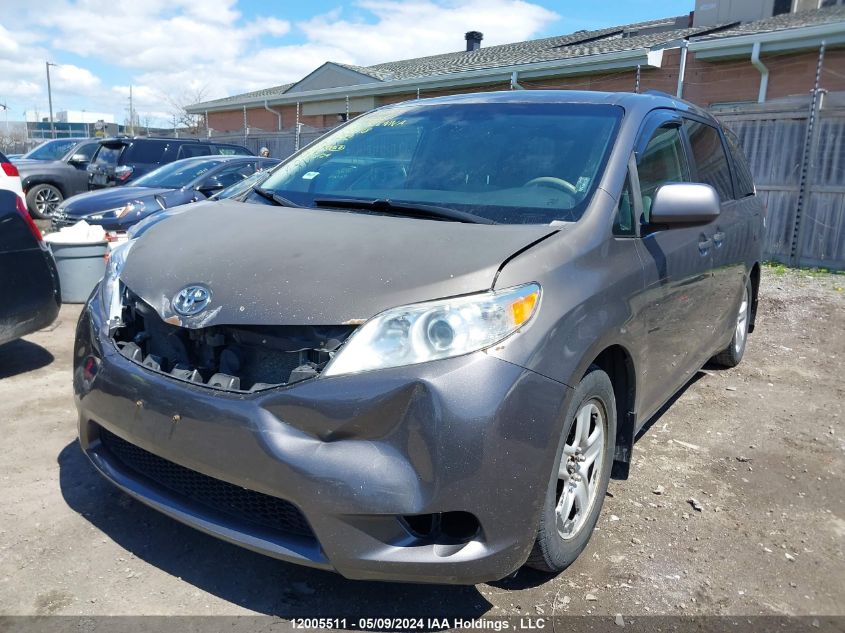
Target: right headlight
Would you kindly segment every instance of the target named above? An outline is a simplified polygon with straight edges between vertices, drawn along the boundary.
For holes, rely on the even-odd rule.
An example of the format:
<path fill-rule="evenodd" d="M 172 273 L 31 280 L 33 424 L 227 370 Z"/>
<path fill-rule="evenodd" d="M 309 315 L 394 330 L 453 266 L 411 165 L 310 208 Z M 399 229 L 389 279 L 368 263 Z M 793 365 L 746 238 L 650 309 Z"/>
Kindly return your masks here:
<path fill-rule="evenodd" d="M 135 240 L 130 240 L 113 249 L 110 253 L 104 276 L 100 283 L 100 303 L 104 318 L 104 325 L 110 329 L 119 323 L 122 315 L 122 298 L 120 277 L 128 255 Z"/>
<path fill-rule="evenodd" d="M 409 305 L 388 310 L 370 319 L 356 331 L 327 365 L 321 375 L 330 376 L 413 364 L 465 354 L 492 346 L 512 334 L 529 320 L 536 311 L 540 300 L 540 285 L 532 283 L 516 287 L 461 297 Z"/>

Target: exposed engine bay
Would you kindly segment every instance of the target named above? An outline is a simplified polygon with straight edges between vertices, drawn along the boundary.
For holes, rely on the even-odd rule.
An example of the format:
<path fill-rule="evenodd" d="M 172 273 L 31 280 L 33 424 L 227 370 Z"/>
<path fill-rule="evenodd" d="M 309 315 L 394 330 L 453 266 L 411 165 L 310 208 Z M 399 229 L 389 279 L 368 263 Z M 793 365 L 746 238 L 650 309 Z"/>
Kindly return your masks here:
<path fill-rule="evenodd" d="M 122 313 L 122 323 L 113 333 L 113 339 L 120 353 L 127 358 L 151 370 L 199 385 L 228 391 L 251 392 L 291 384 L 318 376 L 336 351 L 358 326 L 354 325 L 320 326 L 295 325 L 283 326 L 219 325 L 205 328 L 189 329 L 164 322 L 152 307 L 128 291 Z"/>

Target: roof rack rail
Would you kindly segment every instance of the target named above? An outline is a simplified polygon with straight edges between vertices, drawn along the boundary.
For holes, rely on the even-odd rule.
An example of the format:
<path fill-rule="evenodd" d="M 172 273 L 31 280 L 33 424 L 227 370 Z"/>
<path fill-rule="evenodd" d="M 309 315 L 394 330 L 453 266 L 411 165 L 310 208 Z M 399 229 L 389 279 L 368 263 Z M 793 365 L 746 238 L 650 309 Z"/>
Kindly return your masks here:
<path fill-rule="evenodd" d="M 646 92 L 642 94 L 646 94 L 656 96 L 660 96 L 670 98 L 676 100 L 681 100 L 674 95 L 667 93 L 667 92 L 654 89 L 650 89 L 645 91 Z"/>

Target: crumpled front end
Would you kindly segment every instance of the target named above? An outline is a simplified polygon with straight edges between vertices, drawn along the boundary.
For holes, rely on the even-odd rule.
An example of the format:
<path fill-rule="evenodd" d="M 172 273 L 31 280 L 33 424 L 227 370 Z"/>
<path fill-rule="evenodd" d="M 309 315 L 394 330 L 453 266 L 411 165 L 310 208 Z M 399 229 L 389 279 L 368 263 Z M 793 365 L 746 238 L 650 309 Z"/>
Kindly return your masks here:
<path fill-rule="evenodd" d="M 191 337 L 177 327 L 144 337 L 119 331 L 113 339 L 101 321 L 98 299 L 95 295 L 80 318 L 75 349 L 74 378 L 81 446 L 100 472 L 131 495 L 181 521 L 226 540 L 284 560 L 334 570 L 350 578 L 429 582 L 471 583 L 504 577 L 524 562 L 533 543 L 540 509 L 560 437 L 562 411 L 571 392 L 566 386 L 482 352 L 410 366 L 332 377 L 319 376 L 320 346 L 280 352 L 278 339 L 273 354 L 304 354 L 318 370 L 292 381 L 293 361 L 273 374 L 288 378 L 274 382 L 244 369 L 261 365 L 247 354 L 228 375 L 239 378 L 240 386 L 211 384 L 208 372 L 222 367 L 193 367 L 202 380 L 173 373 L 177 359 L 147 346 L 150 340 Z M 317 332 L 326 349 L 349 328 Z M 238 332 L 239 342 L 259 342 L 268 332 L 250 332 L 251 339 Z M 201 328 L 191 328 L 200 346 L 208 346 Z M 127 335 L 140 351 L 126 350 Z M 144 362 L 151 355 L 159 367 Z"/>

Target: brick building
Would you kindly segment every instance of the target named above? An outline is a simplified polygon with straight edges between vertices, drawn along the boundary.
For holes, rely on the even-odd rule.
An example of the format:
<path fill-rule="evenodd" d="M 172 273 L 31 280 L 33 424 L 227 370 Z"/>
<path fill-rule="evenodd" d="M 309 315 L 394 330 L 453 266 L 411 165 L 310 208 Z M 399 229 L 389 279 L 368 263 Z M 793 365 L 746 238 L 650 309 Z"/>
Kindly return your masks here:
<path fill-rule="evenodd" d="M 301 125 L 319 129 L 333 126 L 348 117 L 391 102 L 467 91 L 549 88 L 624 91 L 659 90 L 682 97 L 706 107 L 720 107 L 806 96 L 813 90 L 822 42 L 826 50 L 821 72 L 822 86 L 829 92 L 845 91 L 845 8 L 840 0 L 697 0 L 696 10 L 689 15 L 484 48 L 482 33 L 466 33 L 466 50 L 363 67 L 327 62 L 297 82 L 192 105 L 187 110 L 206 117 L 208 126 L 213 133 L 292 130 Z"/>

